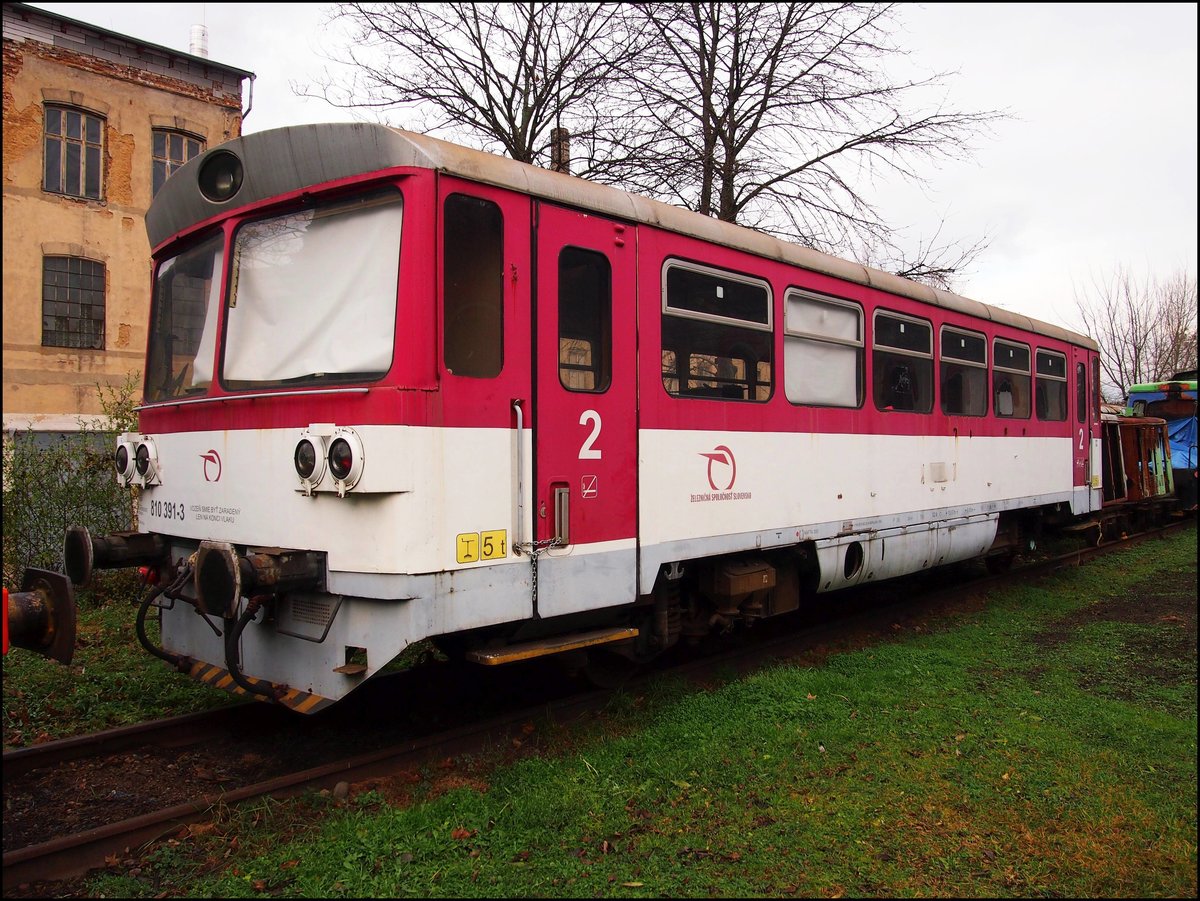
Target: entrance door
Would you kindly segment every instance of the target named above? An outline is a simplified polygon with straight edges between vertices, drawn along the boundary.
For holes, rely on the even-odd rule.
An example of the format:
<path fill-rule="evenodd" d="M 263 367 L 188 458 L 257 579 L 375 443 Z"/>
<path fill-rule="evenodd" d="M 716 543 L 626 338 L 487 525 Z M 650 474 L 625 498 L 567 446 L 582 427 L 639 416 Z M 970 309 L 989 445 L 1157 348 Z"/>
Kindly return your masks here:
<path fill-rule="evenodd" d="M 635 230 L 604 218 L 542 204 L 538 210 L 536 328 L 534 342 L 534 534 L 539 543 L 554 542 L 539 556 L 538 613 L 544 617 L 630 602 L 635 599 L 636 555 L 637 441 L 635 339 Z"/>
<path fill-rule="evenodd" d="M 1073 465 L 1073 484 L 1076 489 L 1089 485 L 1090 479 L 1089 463 L 1090 453 L 1091 420 L 1088 386 L 1088 356 L 1085 349 L 1073 347 L 1071 384 L 1073 395 L 1071 424 Z"/>

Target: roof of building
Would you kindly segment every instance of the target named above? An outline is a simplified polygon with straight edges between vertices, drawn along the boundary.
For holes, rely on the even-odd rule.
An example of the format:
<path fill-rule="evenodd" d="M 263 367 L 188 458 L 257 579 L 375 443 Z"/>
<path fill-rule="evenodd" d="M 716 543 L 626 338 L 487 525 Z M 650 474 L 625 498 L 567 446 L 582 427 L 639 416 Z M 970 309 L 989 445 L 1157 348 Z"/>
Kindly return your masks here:
<path fill-rule="evenodd" d="M 245 78 L 255 78 L 255 73 L 210 59 L 167 47 L 114 31 L 24 3 L 4 3 L 5 19 L 5 37 L 9 38 L 7 18 L 11 12 L 25 16 L 38 16 L 70 24 L 78 28 L 93 32 L 100 36 L 114 40 L 133 44 L 188 61 L 196 65 L 206 66 Z M 101 5 L 96 9 L 104 9 Z"/>

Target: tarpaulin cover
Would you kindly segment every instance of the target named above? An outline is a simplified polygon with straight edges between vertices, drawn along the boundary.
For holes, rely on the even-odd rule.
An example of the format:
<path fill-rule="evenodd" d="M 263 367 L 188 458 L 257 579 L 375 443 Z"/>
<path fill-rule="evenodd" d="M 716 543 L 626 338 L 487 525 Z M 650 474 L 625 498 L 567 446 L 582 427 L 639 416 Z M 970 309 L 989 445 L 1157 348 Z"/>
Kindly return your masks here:
<path fill-rule="evenodd" d="M 1195 469 L 1197 465 L 1197 420 L 1195 416 L 1179 419 L 1167 420 L 1168 436 L 1171 452 L 1171 466 L 1176 469 Z"/>

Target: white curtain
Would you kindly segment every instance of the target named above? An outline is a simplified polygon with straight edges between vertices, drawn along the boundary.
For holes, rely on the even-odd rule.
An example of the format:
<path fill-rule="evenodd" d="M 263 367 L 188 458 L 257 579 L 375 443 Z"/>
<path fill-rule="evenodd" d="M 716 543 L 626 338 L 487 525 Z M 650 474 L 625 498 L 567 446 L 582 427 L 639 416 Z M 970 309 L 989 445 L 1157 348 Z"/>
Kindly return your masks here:
<path fill-rule="evenodd" d="M 223 377 L 238 382 L 273 382 L 313 375 L 354 372 L 384 372 L 390 368 L 394 341 L 402 203 L 397 201 L 338 213 L 304 212 L 244 226 L 238 233 L 235 246 L 233 302 L 229 308 Z"/>

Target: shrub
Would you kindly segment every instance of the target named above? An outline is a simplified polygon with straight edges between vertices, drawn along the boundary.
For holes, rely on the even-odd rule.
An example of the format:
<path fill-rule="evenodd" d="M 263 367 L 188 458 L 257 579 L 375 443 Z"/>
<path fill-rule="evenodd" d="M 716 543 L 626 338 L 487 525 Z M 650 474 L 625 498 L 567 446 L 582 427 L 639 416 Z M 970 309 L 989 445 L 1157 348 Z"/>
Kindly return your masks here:
<path fill-rule="evenodd" d="M 131 529 L 136 526 L 137 488 L 123 488 L 117 483 L 111 459 L 116 434 L 137 429 L 135 393 L 141 384 L 138 372 L 128 375 L 121 385 L 111 388 L 97 386 L 103 417 L 79 422 L 80 431 L 55 437 L 29 430 L 5 435 L 3 449 L 3 575 L 5 587 L 17 588 L 26 566 L 62 571 L 62 540 L 69 525 L 84 525 L 95 535 Z"/>

